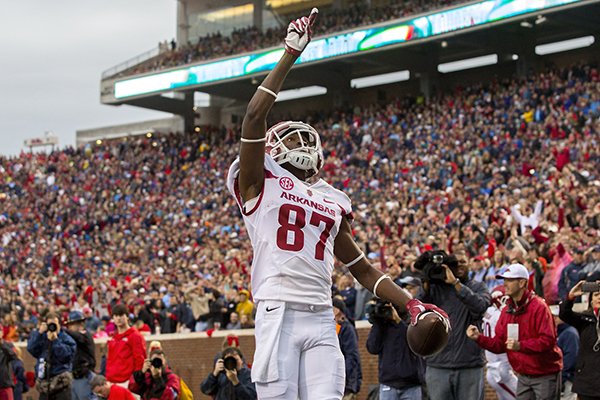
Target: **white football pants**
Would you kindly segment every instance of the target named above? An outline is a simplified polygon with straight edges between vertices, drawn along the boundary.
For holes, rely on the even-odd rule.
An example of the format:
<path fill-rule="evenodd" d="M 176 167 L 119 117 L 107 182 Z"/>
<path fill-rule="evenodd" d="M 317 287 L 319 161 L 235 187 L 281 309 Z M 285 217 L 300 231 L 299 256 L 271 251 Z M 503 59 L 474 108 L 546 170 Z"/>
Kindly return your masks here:
<path fill-rule="evenodd" d="M 497 393 L 499 400 L 513 400 L 516 398 L 517 388 L 517 378 L 508 362 L 502 364 L 498 367 L 494 367 L 490 368 L 489 365 L 487 370 L 486 377 L 489 384 Z"/>
<path fill-rule="evenodd" d="M 343 396 L 345 384 L 345 367 L 343 355 L 340 350 L 332 308 L 287 303 L 283 312 L 278 348 L 272 350 L 277 352 L 277 366 L 279 377 L 276 381 L 265 383 L 255 382 L 259 400 L 279 399 L 286 400 L 340 400 Z M 257 309 L 255 335 L 256 345 L 256 356 L 262 351 L 271 351 L 267 342 L 273 338 L 273 332 L 269 332 L 269 301 L 259 303 Z"/>

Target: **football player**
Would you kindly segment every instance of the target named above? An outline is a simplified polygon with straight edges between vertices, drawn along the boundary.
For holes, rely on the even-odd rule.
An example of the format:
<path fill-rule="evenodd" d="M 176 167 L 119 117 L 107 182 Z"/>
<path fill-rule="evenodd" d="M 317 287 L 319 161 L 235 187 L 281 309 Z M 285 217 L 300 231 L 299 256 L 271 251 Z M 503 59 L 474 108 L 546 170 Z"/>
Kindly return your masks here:
<path fill-rule="evenodd" d="M 256 344 L 252 375 L 260 399 L 342 399 L 345 380 L 344 362 L 337 337 L 331 298 L 332 274 L 335 256 L 345 265 L 359 282 L 380 298 L 390 301 L 411 314 L 413 324 L 417 323 L 419 315 L 425 312 L 436 312 L 445 324 L 449 325 L 445 312 L 433 305 L 421 303 L 391 281 L 387 275 L 372 267 L 353 239 L 351 230 L 352 210 L 349 197 L 316 176 L 324 163 L 319 133 L 305 122 L 291 121 L 280 122 L 266 131 L 266 118 L 289 71 L 311 40 L 312 30 L 318 11 L 314 8 L 310 15 L 292 21 L 288 26 L 284 52 L 280 60 L 258 88 L 248 105 L 243 124 L 239 159 L 234 161 L 228 173 L 227 186 L 238 202 L 254 251 L 251 280 L 253 297 L 257 305 L 255 336 Z"/>

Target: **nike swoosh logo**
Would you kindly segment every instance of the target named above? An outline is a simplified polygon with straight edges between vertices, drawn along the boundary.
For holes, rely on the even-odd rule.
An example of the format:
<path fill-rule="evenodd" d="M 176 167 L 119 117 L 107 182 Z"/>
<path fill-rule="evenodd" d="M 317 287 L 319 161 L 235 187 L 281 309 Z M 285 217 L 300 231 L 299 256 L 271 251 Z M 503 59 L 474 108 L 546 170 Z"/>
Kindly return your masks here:
<path fill-rule="evenodd" d="M 281 306 L 270 308 L 267 305 L 266 309 L 266 312 L 270 312 L 280 308 Z"/>
<path fill-rule="evenodd" d="M 325 198 L 324 197 L 323 201 L 330 204 L 336 204 L 336 203 L 329 200 Z"/>

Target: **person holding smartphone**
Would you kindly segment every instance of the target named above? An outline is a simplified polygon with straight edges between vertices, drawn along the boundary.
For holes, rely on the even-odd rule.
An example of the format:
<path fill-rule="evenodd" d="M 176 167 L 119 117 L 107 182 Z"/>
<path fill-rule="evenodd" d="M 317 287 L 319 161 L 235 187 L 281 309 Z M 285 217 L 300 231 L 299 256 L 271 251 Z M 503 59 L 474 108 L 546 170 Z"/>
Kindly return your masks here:
<path fill-rule="evenodd" d="M 572 392 L 577 393 L 580 400 L 600 400 L 600 392 L 597 387 L 600 380 L 600 335 L 600 281 L 592 282 L 579 281 L 570 291 L 565 300 L 560 303 L 560 319 L 578 330 L 580 337 L 579 351 L 577 357 Z M 586 292 L 589 293 L 588 307 L 586 311 L 579 313 L 573 311 L 574 300 Z"/>

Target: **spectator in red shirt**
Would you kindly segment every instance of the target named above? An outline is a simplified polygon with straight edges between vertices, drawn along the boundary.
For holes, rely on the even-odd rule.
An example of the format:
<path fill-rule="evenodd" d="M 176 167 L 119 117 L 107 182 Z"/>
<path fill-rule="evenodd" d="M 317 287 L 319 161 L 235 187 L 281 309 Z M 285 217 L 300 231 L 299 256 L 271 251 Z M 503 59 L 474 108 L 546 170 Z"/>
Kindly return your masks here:
<path fill-rule="evenodd" d="M 92 379 L 90 383 L 93 393 L 99 397 L 104 398 L 107 400 L 135 400 L 135 398 L 131 392 L 127 389 L 115 384 L 108 382 L 104 376 L 100 375 L 96 375 Z"/>
<path fill-rule="evenodd" d="M 518 376 L 517 392 L 517 399 L 525 399 L 548 400 L 560 398 L 561 386 L 562 354 L 557 343 L 557 332 L 553 317 L 549 308 L 545 302 L 528 289 L 529 272 L 526 267 L 520 264 L 510 264 L 498 278 L 504 280 L 506 294 L 510 297 L 498 320 L 495 330 L 495 338 L 482 335 L 476 326 L 470 325 L 467 329 L 467 336 L 478 343 L 480 347 L 497 354 L 506 352 L 511 366 Z M 507 331 L 510 324 L 517 324 L 517 337 L 508 337 Z"/>
<path fill-rule="evenodd" d="M 134 371 L 141 369 L 146 357 L 146 348 L 145 341 L 141 334 L 135 328 L 130 326 L 128 318 L 128 311 L 126 305 L 119 304 L 112 308 L 112 316 L 117 329 L 116 333 L 108 342 L 108 352 L 106 366 L 106 377 L 109 382 L 118 384 L 126 388 L 130 378 Z"/>

